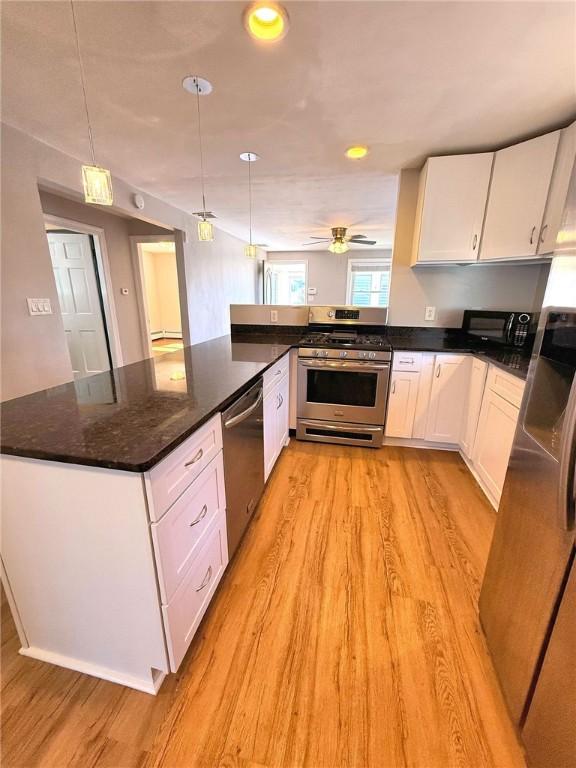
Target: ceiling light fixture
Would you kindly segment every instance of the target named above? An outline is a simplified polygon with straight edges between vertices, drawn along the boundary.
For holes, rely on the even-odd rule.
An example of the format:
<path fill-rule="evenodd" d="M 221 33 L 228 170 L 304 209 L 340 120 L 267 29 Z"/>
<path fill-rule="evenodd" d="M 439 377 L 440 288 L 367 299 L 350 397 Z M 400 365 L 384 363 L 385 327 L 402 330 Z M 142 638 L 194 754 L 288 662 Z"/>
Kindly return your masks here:
<path fill-rule="evenodd" d="M 350 146 L 346 151 L 345 154 L 348 159 L 360 159 L 364 158 L 368 154 L 369 150 L 367 146 L 361 145 Z"/>
<path fill-rule="evenodd" d="M 113 205 L 113 192 L 110 171 L 97 165 L 95 159 L 94 144 L 87 99 L 85 77 L 80 48 L 79 37 L 74 5 L 73 0 L 70 0 L 72 18 L 80 75 L 84 105 L 86 116 L 92 164 L 81 166 L 85 202 L 90 204 Z"/>
<path fill-rule="evenodd" d="M 252 163 L 261 158 L 258 155 L 252 152 L 244 152 L 240 154 L 240 159 L 248 163 L 248 179 L 249 201 L 249 244 L 245 246 L 244 252 L 246 257 L 256 259 L 257 257 L 257 247 L 252 241 L 252 190 L 251 171 Z"/>
<path fill-rule="evenodd" d="M 213 90 L 211 83 L 203 78 L 196 76 L 186 76 L 182 82 L 183 88 L 188 92 L 196 95 L 198 127 L 198 137 L 200 161 L 202 201 L 202 217 L 197 226 L 199 240 L 205 242 L 214 241 L 214 229 L 212 223 L 207 220 L 207 214 L 205 198 L 205 188 L 202 137 L 201 127 L 200 96 L 208 96 Z"/>
<path fill-rule="evenodd" d="M 281 5 L 271 0 L 270 2 L 259 2 L 251 3 L 245 10 L 243 16 L 243 21 L 245 28 L 251 37 L 257 40 L 267 42 L 275 42 L 283 38 L 287 33 L 289 26 L 289 19 L 286 9 Z"/>
<path fill-rule="evenodd" d="M 337 254 L 341 254 L 345 253 L 349 250 L 349 246 L 346 242 L 336 238 L 333 242 L 328 245 L 328 250 L 332 253 Z"/>

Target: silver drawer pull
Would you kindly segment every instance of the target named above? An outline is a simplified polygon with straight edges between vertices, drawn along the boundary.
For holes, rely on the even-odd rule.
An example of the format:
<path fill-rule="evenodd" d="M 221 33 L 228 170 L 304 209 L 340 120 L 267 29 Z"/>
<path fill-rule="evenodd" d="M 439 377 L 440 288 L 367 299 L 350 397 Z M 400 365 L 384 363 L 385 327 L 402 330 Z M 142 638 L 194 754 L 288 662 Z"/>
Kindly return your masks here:
<path fill-rule="evenodd" d="M 533 226 L 530 237 L 530 244 L 533 244 L 535 231 L 536 231 L 536 226 Z"/>
<path fill-rule="evenodd" d="M 192 527 L 199 523 L 206 516 L 208 509 L 207 505 L 205 503 L 204 505 L 201 510 L 201 511 L 195 520 L 190 523 L 189 526 Z"/>
<path fill-rule="evenodd" d="M 210 581 L 212 577 L 212 566 L 209 566 L 206 574 L 204 578 L 202 584 L 194 591 L 198 592 L 205 588 L 207 586 Z"/>
<path fill-rule="evenodd" d="M 185 463 L 184 467 L 188 467 L 192 465 L 201 459 L 203 455 L 203 450 L 204 449 L 200 448 L 196 455 L 189 461 Z"/>
<path fill-rule="evenodd" d="M 546 224 L 542 227 L 540 235 L 540 243 L 544 243 L 545 237 L 545 233 L 548 227 L 548 224 Z"/>
<path fill-rule="evenodd" d="M 282 406 L 283 402 L 283 398 L 281 394 L 278 394 L 278 399 L 277 410 Z"/>
<path fill-rule="evenodd" d="M 396 381 L 394 381 L 392 387 L 392 394 L 395 394 L 396 390 Z"/>
<path fill-rule="evenodd" d="M 398 360 L 399 364 L 412 364 L 414 363 L 414 359 L 409 359 L 404 360 Z"/>
<path fill-rule="evenodd" d="M 280 369 L 274 374 L 277 376 L 282 374 L 282 369 Z"/>
<path fill-rule="evenodd" d="M 440 376 L 441 368 L 441 364 L 438 364 L 436 371 L 436 378 L 439 378 Z"/>

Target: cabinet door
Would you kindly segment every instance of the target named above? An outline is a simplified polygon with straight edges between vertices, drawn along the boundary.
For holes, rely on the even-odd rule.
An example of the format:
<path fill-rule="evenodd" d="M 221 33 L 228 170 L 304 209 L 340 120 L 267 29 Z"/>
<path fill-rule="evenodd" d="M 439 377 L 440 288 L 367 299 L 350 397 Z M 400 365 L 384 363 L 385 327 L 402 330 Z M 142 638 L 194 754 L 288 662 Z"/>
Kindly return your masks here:
<path fill-rule="evenodd" d="M 466 399 L 469 372 L 467 362 L 467 357 L 463 355 L 443 354 L 436 356 L 429 403 L 426 439 L 430 441 L 448 443 L 459 444 L 461 435 L 463 416 Z"/>
<path fill-rule="evenodd" d="M 473 464 L 479 476 L 494 499 L 499 502 L 505 478 L 519 413 L 519 409 L 491 390 L 487 389 L 483 399 L 473 452 Z"/>
<path fill-rule="evenodd" d="M 264 397 L 263 405 L 264 433 L 264 476 L 266 481 L 275 463 L 277 456 L 277 418 L 276 414 L 278 403 L 278 389 L 275 385 Z"/>
<path fill-rule="evenodd" d="M 461 446 L 462 451 L 467 458 L 471 459 L 483 397 L 486 378 L 488 369 L 488 365 L 484 362 L 475 358 L 470 359 L 471 369 L 467 401 L 464 416 Z"/>
<path fill-rule="evenodd" d="M 419 372 L 394 372 L 391 376 L 386 420 L 385 433 L 388 437 L 411 438 L 412 434 L 418 394 Z"/>
<path fill-rule="evenodd" d="M 542 226 L 538 248 L 538 254 L 549 254 L 555 250 L 556 238 L 561 225 L 561 221 L 567 194 L 570 177 L 576 156 L 576 121 L 561 131 L 556 159 Z"/>
<path fill-rule="evenodd" d="M 494 152 L 485 153 L 429 158 L 423 170 L 419 192 L 418 210 L 413 253 L 413 262 L 477 261 L 482 226 L 486 205 Z"/>
<path fill-rule="evenodd" d="M 480 252 L 480 259 L 526 258 L 537 255 L 538 242 L 554 165 L 560 132 L 556 131 L 496 152 L 495 157 Z"/>
<path fill-rule="evenodd" d="M 277 457 L 279 455 L 286 444 L 289 436 L 289 415 L 290 401 L 289 394 L 290 384 L 289 375 L 282 379 L 278 386 L 278 403 L 276 412 L 277 426 Z"/>

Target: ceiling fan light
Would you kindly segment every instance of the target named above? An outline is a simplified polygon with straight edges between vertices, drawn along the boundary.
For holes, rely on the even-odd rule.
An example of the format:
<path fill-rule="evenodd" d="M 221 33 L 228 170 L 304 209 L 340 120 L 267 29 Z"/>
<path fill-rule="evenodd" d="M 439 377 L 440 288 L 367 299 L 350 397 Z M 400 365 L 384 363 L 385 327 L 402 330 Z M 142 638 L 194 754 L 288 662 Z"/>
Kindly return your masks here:
<path fill-rule="evenodd" d="M 336 241 L 329 243 L 328 250 L 332 253 L 337 254 L 341 254 L 346 253 L 349 249 L 347 243 L 336 240 Z"/>
<path fill-rule="evenodd" d="M 95 165 L 82 165 L 82 178 L 85 202 L 90 204 L 109 205 L 113 205 L 113 192 L 110 171 Z"/>
<path fill-rule="evenodd" d="M 204 220 L 199 221 L 197 226 L 198 232 L 198 239 L 203 242 L 214 241 L 214 231 L 213 226 L 211 222 Z"/>
<path fill-rule="evenodd" d="M 249 244 L 245 246 L 244 251 L 245 255 L 247 258 L 256 259 L 257 257 L 257 248 L 254 244 Z"/>
<path fill-rule="evenodd" d="M 243 16 L 243 20 L 245 28 L 250 36 L 255 39 L 267 42 L 274 42 L 283 38 L 287 34 L 289 23 L 288 15 L 285 9 L 279 4 L 270 0 L 270 2 L 258 2 L 250 4 L 245 10 Z"/>

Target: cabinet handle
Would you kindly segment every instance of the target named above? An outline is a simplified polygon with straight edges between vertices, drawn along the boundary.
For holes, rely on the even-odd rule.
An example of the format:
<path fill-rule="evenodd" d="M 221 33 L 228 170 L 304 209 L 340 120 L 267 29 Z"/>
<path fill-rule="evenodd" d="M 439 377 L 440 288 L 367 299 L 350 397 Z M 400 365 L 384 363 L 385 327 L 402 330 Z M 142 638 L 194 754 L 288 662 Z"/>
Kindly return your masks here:
<path fill-rule="evenodd" d="M 395 394 L 396 388 L 396 381 L 394 381 L 392 385 L 392 394 Z"/>
<path fill-rule="evenodd" d="M 201 447 L 197 453 L 190 461 L 186 462 L 184 466 L 188 467 L 192 465 L 201 459 L 203 455 L 203 450 Z"/>
<path fill-rule="evenodd" d="M 540 235 L 540 239 L 539 237 L 540 243 L 543 243 L 545 238 L 545 233 L 548 227 L 548 224 L 544 224 L 544 225 L 541 230 Z"/>
<path fill-rule="evenodd" d="M 536 230 L 536 226 L 533 226 L 532 231 L 531 229 L 530 244 L 533 244 L 534 235 Z"/>
<path fill-rule="evenodd" d="M 439 378 L 441 370 L 441 365 L 440 362 L 437 366 L 436 373 L 436 378 Z"/>
<path fill-rule="evenodd" d="M 282 371 L 282 369 L 279 369 L 275 374 L 276 376 L 281 375 Z"/>
<path fill-rule="evenodd" d="M 474 234 L 473 242 L 472 247 L 473 251 L 475 250 L 477 245 L 478 239 L 478 235 L 476 234 Z"/>
<path fill-rule="evenodd" d="M 278 394 L 278 401 L 277 410 L 282 406 L 283 402 L 283 398 L 281 394 Z"/>
<path fill-rule="evenodd" d="M 399 360 L 399 364 L 402 364 L 409 365 L 414 363 L 414 359 L 412 357 L 411 359 Z"/>
<path fill-rule="evenodd" d="M 202 584 L 194 591 L 198 592 L 205 588 L 210 581 L 212 576 L 212 566 L 210 565 L 204 578 Z"/>
<path fill-rule="evenodd" d="M 192 527 L 199 523 L 206 515 L 207 514 L 208 508 L 206 504 L 205 503 L 196 519 L 189 524 L 189 527 Z"/>

